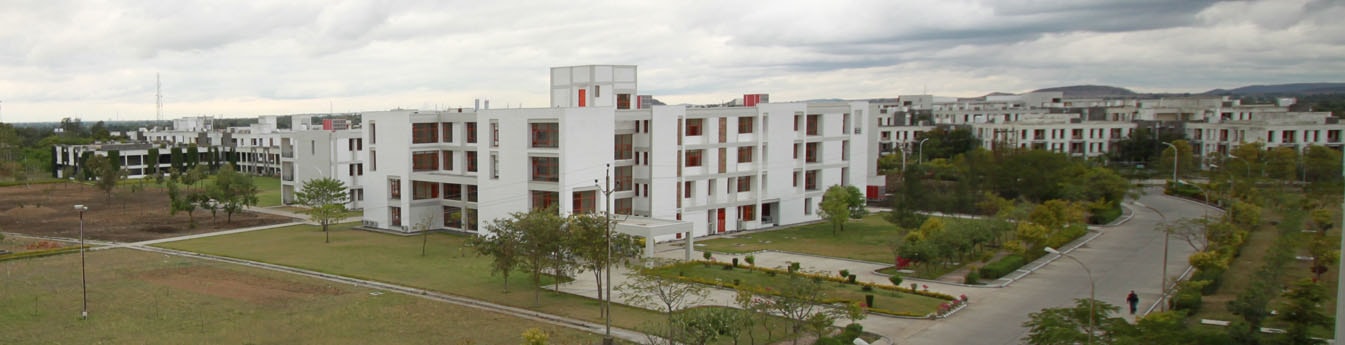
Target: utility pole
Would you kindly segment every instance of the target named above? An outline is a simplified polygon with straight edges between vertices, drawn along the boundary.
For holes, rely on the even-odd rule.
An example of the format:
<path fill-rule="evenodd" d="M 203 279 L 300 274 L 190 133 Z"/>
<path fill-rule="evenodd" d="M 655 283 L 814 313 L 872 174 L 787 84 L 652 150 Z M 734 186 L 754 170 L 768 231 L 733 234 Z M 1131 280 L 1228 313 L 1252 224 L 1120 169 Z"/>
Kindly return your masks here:
<path fill-rule="evenodd" d="M 603 345 L 614 345 L 614 340 L 611 334 L 611 317 L 610 313 L 611 297 L 611 287 L 612 245 L 611 241 L 612 237 L 611 204 L 611 195 L 613 191 L 611 187 L 611 164 L 605 164 L 605 185 L 600 187 L 600 191 L 604 194 L 606 207 L 605 208 L 605 242 L 606 246 L 605 289 L 603 305 L 603 314 L 605 317 L 605 332 L 603 340 Z"/>

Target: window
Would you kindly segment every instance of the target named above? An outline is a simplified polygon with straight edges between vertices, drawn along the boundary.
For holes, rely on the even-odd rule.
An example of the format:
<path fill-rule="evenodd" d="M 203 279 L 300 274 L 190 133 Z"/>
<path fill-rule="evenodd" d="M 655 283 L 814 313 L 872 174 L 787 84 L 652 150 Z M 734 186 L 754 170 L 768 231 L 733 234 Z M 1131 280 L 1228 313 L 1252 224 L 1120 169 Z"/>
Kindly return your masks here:
<path fill-rule="evenodd" d="M 535 181 L 558 182 L 558 164 L 559 159 L 556 157 L 531 157 L 532 173 L 531 180 Z"/>
<path fill-rule="evenodd" d="M 532 209 L 544 209 L 555 206 L 558 206 L 558 192 L 538 191 L 531 191 Z"/>
<path fill-rule="evenodd" d="M 490 124 L 491 130 L 491 147 L 499 147 L 499 123 L 495 120 L 491 120 Z"/>
<path fill-rule="evenodd" d="M 445 183 L 442 188 L 443 188 L 443 199 L 450 200 L 462 200 L 462 185 L 459 184 Z"/>
<path fill-rule="evenodd" d="M 753 157 L 754 147 L 750 146 L 738 147 L 738 152 L 737 163 L 749 163 L 753 161 Z"/>
<path fill-rule="evenodd" d="M 369 130 L 371 140 L 371 144 L 376 144 L 377 132 L 375 123 L 371 122 L 369 125 L 370 125 L 370 132 Z"/>
<path fill-rule="evenodd" d="M 818 154 L 820 143 L 813 142 L 815 143 L 807 143 L 806 148 L 805 161 L 808 163 L 817 163 L 819 160 L 819 156 Z"/>
<path fill-rule="evenodd" d="M 806 215 L 810 215 L 813 213 L 813 209 L 812 198 L 805 198 L 804 201 L 804 214 Z"/>
<path fill-rule="evenodd" d="M 622 215 L 632 215 L 633 208 L 632 205 L 633 205 L 632 198 L 623 198 L 614 200 L 614 213 Z"/>
<path fill-rule="evenodd" d="M 372 150 L 370 150 L 370 171 L 376 171 L 377 165 L 377 158 L 376 151 Z"/>
<path fill-rule="evenodd" d="M 390 207 L 390 218 L 392 226 L 402 226 L 401 219 L 401 207 Z"/>
<path fill-rule="evenodd" d="M 466 143 L 477 143 L 476 122 L 466 122 Z"/>
<path fill-rule="evenodd" d="M 419 200 L 439 198 L 439 189 L 440 185 L 439 183 L 419 181 L 413 181 L 413 200 Z"/>
<path fill-rule="evenodd" d="M 742 176 L 737 178 L 737 192 L 750 192 L 752 187 L 752 176 Z"/>
<path fill-rule="evenodd" d="M 438 156 L 439 158 L 439 152 L 435 151 L 422 151 L 418 152 L 413 152 L 412 156 L 413 164 L 413 171 L 426 171 L 437 170 L 439 166 Z"/>
<path fill-rule="evenodd" d="M 351 189 L 350 192 L 350 200 L 353 201 L 363 201 L 364 199 L 364 194 L 363 189 Z"/>
<path fill-rule="evenodd" d="M 703 150 L 688 150 L 685 155 L 686 165 L 688 167 L 699 167 L 703 164 L 702 160 L 704 152 Z"/>
<path fill-rule="evenodd" d="M 722 143 L 727 142 L 727 118 L 722 116 L 719 120 L 718 126 L 719 138 L 719 142 Z"/>
<path fill-rule="evenodd" d="M 795 115 L 793 125 L 795 133 L 796 132 L 798 132 L 800 128 L 800 122 L 803 116 L 799 115 Z"/>
<path fill-rule="evenodd" d="M 800 174 L 799 172 L 795 172 L 793 173 L 792 174 L 792 186 L 794 187 L 798 187 Z"/>
<path fill-rule="evenodd" d="M 443 214 L 443 226 L 450 228 L 460 228 L 462 223 L 462 208 L 451 206 L 442 206 Z"/>
<path fill-rule="evenodd" d="M 756 219 L 755 210 L 757 205 L 744 205 L 739 207 L 739 219 L 746 221 L 751 221 Z"/>
<path fill-rule="evenodd" d="M 633 155 L 632 134 L 621 134 L 614 137 L 614 159 L 619 160 L 623 160 L 632 159 Z"/>
<path fill-rule="evenodd" d="M 362 150 L 362 138 L 349 138 L 348 141 L 348 151 L 358 151 Z"/>
<path fill-rule="evenodd" d="M 466 185 L 466 193 L 467 200 L 465 201 L 472 202 L 478 202 L 478 186 L 474 185 Z"/>
<path fill-rule="evenodd" d="M 491 179 L 500 179 L 500 154 L 498 153 L 491 152 Z"/>
<path fill-rule="evenodd" d="M 468 208 L 464 210 L 464 230 L 473 231 L 477 230 L 477 210 Z"/>
<path fill-rule="evenodd" d="M 400 180 L 396 179 L 391 179 L 388 183 L 390 195 L 390 199 L 400 199 Z"/>
<path fill-rule="evenodd" d="M 684 198 L 691 198 L 693 193 L 692 191 L 694 188 L 694 181 L 685 181 L 683 190 Z"/>
<path fill-rule="evenodd" d="M 686 119 L 685 136 L 698 136 L 702 135 L 703 127 L 703 119 Z"/>
<path fill-rule="evenodd" d="M 438 132 L 437 123 L 413 123 L 412 128 L 413 133 L 412 143 L 416 144 L 433 143 L 438 142 Z"/>
<path fill-rule="evenodd" d="M 619 166 L 615 168 L 615 183 L 614 190 L 619 191 L 627 191 L 631 190 L 632 180 L 633 175 L 631 166 Z"/>
<path fill-rule="evenodd" d="M 452 122 L 445 122 L 441 124 L 442 132 L 441 138 L 443 143 L 447 143 L 452 142 L 453 135 L 453 131 L 454 127 Z"/>
<path fill-rule="evenodd" d="M 819 135 L 819 125 L 820 115 L 815 114 L 811 114 L 807 116 L 807 120 L 806 135 Z"/>
<path fill-rule="evenodd" d="M 441 160 L 442 164 L 441 170 L 450 171 L 454 169 L 454 152 L 445 150 L 446 151 L 440 151 L 442 158 Z"/>
<path fill-rule="evenodd" d="M 531 147 L 536 148 L 558 148 L 558 123 L 534 123 L 530 124 L 531 130 Z"/>
<path fill-rule="evenodd" d="M 819 190 L 818 175 L 818 170 L 811 170 L 806 172 L 805 177 L 805 190 L 812 191 Z"/>
<path fill-rule="evenodd" d="M 617 94 L 617 109 L 630 109 L 630 94 Z"/>
<path fill-rule="evenodd" d="M 577 191 L 572 193 L 572 213 L 588 213 L 596 211 L 596 191 Z"/>
<path fill-rule="evenodd" d="M 477 172 L 477 151 L 466 151 L 466 171 L 471 172 Z"/>
<path fill-rule="evenodd" d="M 349 165 L 349 176 L 363 176 L 363 163 L 355 163 Z"/>
<path fill-rule="evenodd" d="M 748 134 L 753 133 L 754 118 L 749 116 L 738 117 L 738 134 Z"/>
<path fill-rule="evenodd" d="M 316 141 L 314 140 L 310 140 L 310 155 L 315 155 L 316 147 Z"/>
<path fill-rule="evenodd" d="M 578 107 L 586 107 L 587 103 L 587 89 L 579 89 L 578 91 L 577 89 L 578 95 Z"/>
<path fill-rule="evenodd" d="M 800 144 L 796 143 L 793 146 L 793 159 L 798 159 L 799 155 L 800 148 Z"/>

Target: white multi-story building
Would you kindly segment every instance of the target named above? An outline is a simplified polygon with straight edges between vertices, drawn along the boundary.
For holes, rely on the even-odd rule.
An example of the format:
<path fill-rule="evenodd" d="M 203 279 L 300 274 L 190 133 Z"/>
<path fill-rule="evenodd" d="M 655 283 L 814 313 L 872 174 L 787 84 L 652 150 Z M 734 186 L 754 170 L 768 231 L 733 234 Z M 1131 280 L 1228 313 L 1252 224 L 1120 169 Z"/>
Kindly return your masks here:
<path fill-rule="evenodd" d="M 863 183 L 868 168 L 867 141 L 862 136 L 867 102 L 801 103 L 763 103 L 748 107 L 691 108 L 683 105 L 638 108 L 635 66 L 576 66 L 551 69 L 552 108 L 433 111 L 398 110 L 363 114 L 366 150 L 360 153 L 365 166 L 364 226 L 399 231 L 444 228 L 479 232 L 487 221 L 508 217 L 510 213 L 554 206 L 563 214 L 604 210 L 605 179 L 611 175 L 611 211 L 625 218 L 616 229 L 661 240 L 790 224 L 819 219 L 818 205 L 827 186 Z"/>

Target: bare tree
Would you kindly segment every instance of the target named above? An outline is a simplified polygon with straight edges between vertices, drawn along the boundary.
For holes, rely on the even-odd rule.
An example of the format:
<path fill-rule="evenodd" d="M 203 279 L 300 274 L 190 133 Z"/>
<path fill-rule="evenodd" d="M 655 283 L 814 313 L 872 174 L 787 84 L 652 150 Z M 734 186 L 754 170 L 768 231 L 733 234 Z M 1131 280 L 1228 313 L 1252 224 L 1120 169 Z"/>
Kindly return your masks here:
<path fill-rule="evenodd" d="M 637 270 L 627 273 L 628 280 L 617 288 L 621 297 L 631 304 L 658 309 L 666 313 L 671 322 L 672 313 L 702 301 L 707 297 L 708 291 L 704 285 L 694 283 L 662 279 L 652 275 L 645 274 Z"/>

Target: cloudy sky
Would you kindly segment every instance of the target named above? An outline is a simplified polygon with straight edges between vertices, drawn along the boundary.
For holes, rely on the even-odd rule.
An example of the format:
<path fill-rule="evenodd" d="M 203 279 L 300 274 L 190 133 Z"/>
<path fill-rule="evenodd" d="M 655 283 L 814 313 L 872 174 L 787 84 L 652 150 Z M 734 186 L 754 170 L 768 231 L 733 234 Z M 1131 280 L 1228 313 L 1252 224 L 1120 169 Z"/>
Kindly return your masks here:
<path fill-rule="evenodd" d="M 1063 85 L 1105 84 L 1145 91 L 1203 92 L 1210 89 L 1272 83 L 1345 81 L 1345 9 L 1345 3 L 1329 0 L 1214 1 L 1180 0 L 679 1 L 303 1 L 126 1 L 6 0 L 0 15 L 0 122 L 52 121 L 75 116 L 85 121 L 155 118 L 155 74 L 161 74 L 165 119 L 191 115 L 243 116 L 416 108 L 427 109 L 470 106 L 475 98 L 491 99 L 492 107 L 547 106 L 548 67 L 589 64 L 639 64 L 640 91 L 670 103 L 714 103 L 740 97 L 744 93 L 769 93 L 774 101 L 826 98 L 873 98 L 925 92 L 947 96 L 976 96 L 996 91 L 1017 92 Z"/>

